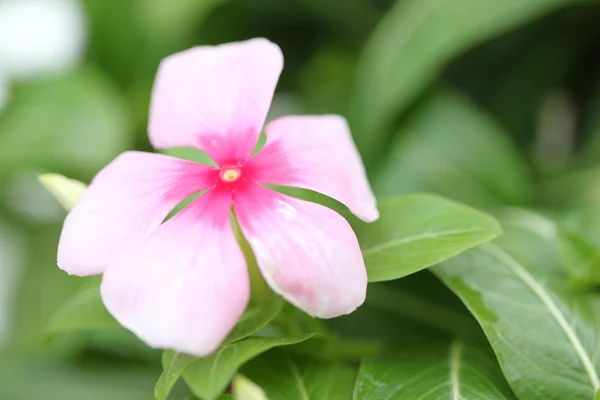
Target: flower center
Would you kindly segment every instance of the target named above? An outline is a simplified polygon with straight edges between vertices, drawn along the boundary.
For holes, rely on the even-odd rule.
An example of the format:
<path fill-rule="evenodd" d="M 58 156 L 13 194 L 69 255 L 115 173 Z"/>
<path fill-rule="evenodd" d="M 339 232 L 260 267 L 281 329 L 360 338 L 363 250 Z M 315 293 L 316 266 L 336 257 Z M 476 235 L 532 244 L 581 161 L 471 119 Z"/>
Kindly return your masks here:
<path fill-rule="evenodd" d="M 222 181 L 227 182 L 232 182 L 238 180 L 241 175 L 241 171 L 239 167 L 231 165 L 229 165 L 221 168 L 220 173 L 220 177 Z"/>

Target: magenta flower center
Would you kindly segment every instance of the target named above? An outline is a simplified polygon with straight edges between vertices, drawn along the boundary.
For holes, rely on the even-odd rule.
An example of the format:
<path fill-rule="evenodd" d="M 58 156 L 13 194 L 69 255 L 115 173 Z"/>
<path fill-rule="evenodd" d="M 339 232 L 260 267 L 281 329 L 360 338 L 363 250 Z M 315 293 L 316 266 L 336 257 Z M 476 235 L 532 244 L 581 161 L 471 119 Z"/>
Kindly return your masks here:
<path fill-rule="evenodd" d="M 230 183 L 235 181 L 239 179 L 241 175 L 241 170 L 238 166 L 234 165 L 226 165 L 220 168 L 220 178 L 223 182 Z"/>

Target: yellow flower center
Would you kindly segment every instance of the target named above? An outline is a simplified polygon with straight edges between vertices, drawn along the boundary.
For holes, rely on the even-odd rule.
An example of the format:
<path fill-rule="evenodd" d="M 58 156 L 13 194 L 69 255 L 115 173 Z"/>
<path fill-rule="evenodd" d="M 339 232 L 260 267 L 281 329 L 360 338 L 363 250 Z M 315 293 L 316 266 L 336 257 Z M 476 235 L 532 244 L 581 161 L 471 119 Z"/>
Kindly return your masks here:
<path fill-rule="evenodd" d="M 225 182 L 232 182 L 238 179 L 241 175 L 241 170 L 236 166 L 225 166 L 221 168 L 220 175 L 221 180 Z"/>

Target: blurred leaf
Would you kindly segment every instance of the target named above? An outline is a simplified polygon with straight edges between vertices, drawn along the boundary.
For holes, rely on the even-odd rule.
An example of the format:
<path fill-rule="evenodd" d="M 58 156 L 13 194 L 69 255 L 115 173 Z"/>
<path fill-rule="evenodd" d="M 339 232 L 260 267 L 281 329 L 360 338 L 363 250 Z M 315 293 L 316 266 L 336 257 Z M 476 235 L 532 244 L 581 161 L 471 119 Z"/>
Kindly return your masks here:
<path fill-rule="evenodd" d="M 378 204 L 382 216 L 374 223 L 366 225 L 358 232 L 369 277 L 371 282 L 395 279 L 411 274 L 456 255 L 469 248 L 492 239 L 502 233 L 499 224 L 490 216 L 471 208 L 437 196 L 422 194 L 416 194 L 382 201 Z"/>
<path fill-rule="evenodd" d="M 40 182 L 57 200 L 65 210 L 70 211 L 76 204 L 87 188 L 87 185 L 79 181 L 67 178 L 59 174 L 48 173 L 37 176 Z"/>
<path fill-rule="evenodd" d="M 76 330 L 87 330 L 116 327 L 120 327 L 119 323 L 109 314 L 104 305 L 100 296 L 100 277 L 93 277 L 84 284 L 79 291 L 74 294 L 61 308 L 59 308 L 45 330 L 45 334 L 51 336 L 58 333 Z"/>
<path fill-rule="evenodd" d="M 394 347 L 380 358 L 368 358 L 362 361 L 356 382 L 353 398 L 363 400 L 396 399 L 417 399 L 426 400 L 449 399 L 476 400 L 487 399 L 502 400 L 515 399 L 507 385 L 493 356 L 469 344 L 454 340 L 443 343 L 429 341 L 409 342 Z"/>
<path fill-rule="evenodd" d="M 212 400 L 217 398 L 223 391 L 239 367 L 248 361 L 271 348 L 295 344 L 309 339 L 312 335 L 307 335 L 302 337 L 252 337 L 244 339 L 234 343 L 224 345 L 218 351 L 207 357 L 196 359 L 184 373 L 184 379 L 194 394 L 204 400 Z"/>
<path fill-rule="evenodd" d="M 559 221 L 558 248 L 559 255 L 564 266 L 571 279 L 572 283 L 579 286 L 583 286 L 596 285 L 600 284 L 600 208 L 596 206 L 591 205 L 589 206 L 580 206 L 566 213 Z"/>
<path fill-rule="evenodd" d="M 135 15 L 137 17 L 136 21 L 145 32 L 149 39 L 149 43 L 157 42 L 162 44 L 166 43 L 181 43 L 189 35 L 201 24 L 203 19 L 213 8 L 230 0 L 180 0 L 176 1 L 168 0 L 137 0 L 138 5 L 138 9 Z"/>
<path fill-rule="evenodd" d="M 0 172 L 26 168 L 55 170 L 60 172 L 73 168 L 83 177 L 96 172 L 118 154 L 130 146 L 130 128 L 125 107 L 120 94 L 105 77 L 95 70 L 88 68 L 69 75 L 61 76 L 35 81 L 17 88 L 9 108 L 0 117 Z"/>
<path fill-rule="evenodd" d="M 274 297 L 268 302 L 260 302 L 252 304 L 248 307 L 238 323 L 234 328 L 225 341 L 224 345 L 238 341 L 257 332 L 272 320 L 280 313 L 283 306 L 283 300 L 278 297 Z M 188 368 L 198 360 L 197 358 L 167 349 L 163 354 L 162 361 L 164 371 L 157 382 L 154 391 L 156 399 L 161 400 L 166 400 L 171 390 L 174 385 Z"/>
<path fill-rule="evenodd" d="M 450 2 L 443 0 L 399 0 L 376 29 L 361 57 L 357 75 L 356 99 L 357 127 L 357 142 L 365 157 L 372 158 L 381 150 L 390 131 L 394 116 L 405 109 L 415 96 L 433 80 L 445 64 L 458 54 L 479 43 L 566 4 L 580 2 L 576 0 L 506 0 L 494 2 L 483 2 L 479 0 L 462 0 Z"/>
<path fill-rule="evenodd" d="M 466 99 L 459 95 L 448 91 L 442 91 L 433 96 L 403 127 L 391 147 L 388 158 L 383 162 L 381 170 L 374 181 L 376 194 L 386 196 L 408 193 L 416 191 L 432 191 L 477 206 L 485 206 L 501 204 L 522 204 L 530 202 L 532 184 L 527 166 L 523 162 L 505 132 L 488 116 L 480 111 Z"/>
<path fill-rule="evenodd" d="M 240 400 L 269 400 L 262 388 L 253 382 L 249 379 L 241 375 L 236 375 L 232 382 L 232 390 L 235 399 Z"/>
<path fill-rule="evenodd" d="M 512 243 L 486 244 L 464 253 L 433 268 L 436 275 L 463 300 L 483 328 L 497 356 L 505 376 L 517 396 L 523 400 L 555 400 L 592 398 L 600 384 L 598 373 L 600 362 L 595 356 L 599 347 L 600 299 L 596 294 L 580 294 L 569 291 L 554 271 L 547 269 L 542 260 L 547 257 L 545 247 L 534 246 L 531 240 L 529 247 L 530 256 L 525 259 L 521 258 L 519 249 L 514 253 Z"/>
<path fill-rule="evenodd" d="M 272 351 L 254 360 L 243 367 L 243 372 L 255 382 L 262 387 L 270 400 L 284 399 L 289 400 L 347 400 L 352 398 L 352 393 L 356 376 L 356 370 L 343 364 L 335 363 L 324 363 L 293 355 L 287 354 L 282 351 Z"/>
<path fill-rule="evenodd" d="M 77 365 L 69 366 L 55 360 L 8 360 L 4 358 L 0 362 L 0 398 L 7 400 L 64 400 L 68 399 L 85 400 L 148 400 L 155 374 L 151 368 L 123 362 L 103 366 Z"/>

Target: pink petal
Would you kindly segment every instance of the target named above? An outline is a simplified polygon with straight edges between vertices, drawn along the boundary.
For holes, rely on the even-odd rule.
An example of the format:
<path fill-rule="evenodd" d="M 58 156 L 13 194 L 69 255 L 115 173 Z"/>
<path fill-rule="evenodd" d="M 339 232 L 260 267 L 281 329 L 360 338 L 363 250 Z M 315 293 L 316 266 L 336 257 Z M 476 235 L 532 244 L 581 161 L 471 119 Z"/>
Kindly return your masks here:
<path fill-rule="evenodd" d="M 259 183 L 296 186 L 317 191 L 329 196 L 345 204 L 355 215 L 368 222 L 376 220 L 379 215 L 376 205 L 376 201 L 368 181 L 362 161 L 353 141 L 347 122 L 342 117 L 333 115 L 323 116 L 287 116 L 274 121 L 266 126 L 267 143 L 262 151 L 246 165 L 246 169 L 250 170 L 255 180 Z"/>
<path fill-rule="evenodd" d="M 201 46 L 169 56 L 161 63 L 155 83 L 150 113 L 149 134 L 152 144 L 158 148 L 185 146 L 197 147 L 208 153 L 218 165 L 235 160 L 241 162 L 246 161 L 252 153 L 265 120 L 283 64 L 283 57 L 278 46 L 265 39 L 254 39 L 244 42 L 231 43 L 218 46 Z"/>
<path fill-rule="evenodd" d="M 367 277 L 364 263 L 357 239 L 348 222 L 337 213 L 323 206 L 288 197 L 251 183 L 241 191 L 234 193 L 234 207 L 241 227 L 254 252 L 263 275 L 274 291 L 283 295 L 288 301 L 312 315 L 324 318 L 330 318 L 349 313 L 362 304 L 365 298 L 367 283 Z"/>
<path fill-rule="evenodd" d="M 158 226 L 175 206 L 187 197 L 214 185 L 216 173 L 213 168 L 199 164 L 162 155 L 139 152 L 125 152 L 118 157 L 95 177 L 88 189 L 75 207 L 66 218 L 61 236 L 58 252 L 58 266 L 70 274 L 81 275 L 92 275 L 102 273 L 110 259 L 132 240 L 147 233 Z"/>
<path fill-rule="evenodd" d="M 105 272 L 101 288 L 102 297 L 109 312 L 123 325 L 152 347 L 171 349 L 197 356 L 204 356 L 215 350 L 240 318 L 249 300 L 250 286 L 245 260 L 233 234 L 229 217 L 231 200 L 230 193 L 210 190 L 181 212 L 124 252 L 112 262 Z"/>

